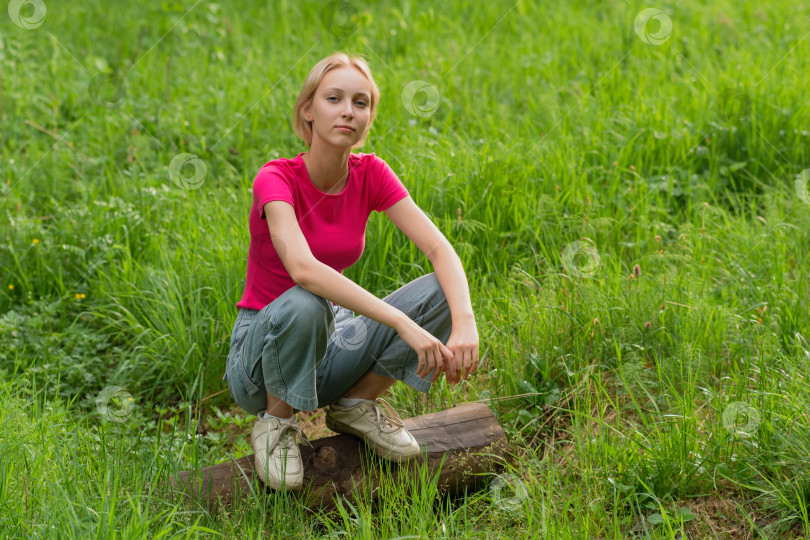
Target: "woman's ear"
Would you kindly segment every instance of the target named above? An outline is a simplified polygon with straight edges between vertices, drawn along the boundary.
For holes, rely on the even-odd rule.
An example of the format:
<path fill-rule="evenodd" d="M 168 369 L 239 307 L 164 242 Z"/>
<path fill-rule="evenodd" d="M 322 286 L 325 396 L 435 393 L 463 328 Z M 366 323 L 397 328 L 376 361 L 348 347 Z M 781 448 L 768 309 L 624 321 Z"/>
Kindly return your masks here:
<path fill-rule="evenodd" d="M 305 120 L 309 122 L 312 122 L 313 118 L 312 119 L 311 108 L 312 103 L 310 102 L 302 108 L 302 114 Z"/>

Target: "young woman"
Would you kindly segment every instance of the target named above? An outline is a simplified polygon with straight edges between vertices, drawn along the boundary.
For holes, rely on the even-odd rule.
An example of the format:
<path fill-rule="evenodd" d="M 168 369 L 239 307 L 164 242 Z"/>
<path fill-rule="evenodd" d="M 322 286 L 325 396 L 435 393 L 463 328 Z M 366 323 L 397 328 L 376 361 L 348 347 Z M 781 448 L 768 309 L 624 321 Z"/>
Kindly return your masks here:
<path fill-rule="evenodd" d="M 291 159 L 276 159 L 264 165 L 254 179 L 246 283 L 233 330 L 225 375 L 232 397 L 245 411 L 258 416 L 251 436 L 258 476 L 275 490 L 300 488 L 304 473 L 296 433 L 306 441 L 293 413 L 328 406 L 326 421 L 330 430 L 357 435 L 385 459 L 405 461 L 419 454 L 419 446 L 390 405 L 379 397 L 398 380 L 425 394 L 443 371 L 451 384 L 474 373 L 478 364 L 478 334 L 463 266 L 449 242 L 417 206 L 390 167 L 374 154 L 353 154 L 351 150 L 364 144 L 375 117 L 380 94 L 367 63 L 358 56 L 336 53 L 318 62 L 308 75 L 294 107 L 293 128 L 310 149 Z M 426 254 L 436 272 L 417 278 L 381 300 L 342 275 L 342 271 L 355 263 L 364 251 L 366 222 L 372 210 L 383 212 Z"/>

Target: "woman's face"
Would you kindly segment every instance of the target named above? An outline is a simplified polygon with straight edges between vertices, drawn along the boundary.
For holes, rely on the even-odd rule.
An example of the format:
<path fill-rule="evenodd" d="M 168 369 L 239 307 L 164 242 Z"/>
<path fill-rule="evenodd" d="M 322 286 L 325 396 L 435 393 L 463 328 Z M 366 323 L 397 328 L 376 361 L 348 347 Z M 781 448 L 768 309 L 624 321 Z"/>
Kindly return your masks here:
<path fill-rule="evenodd" d="M 371 85 L 362 73 L 353 67 L 343 67 L 331 71 L 325 75 L 314 95 L 312 104 L 303 110 L 305 119 L 312 121 L 312 142 L 314 146 L 316 138 L 327 144 L 350 148 L 364 138 L 369 128 L 370 117 Z M 338 126 L 349 126 L 352 130 L 342 129 Z"/>

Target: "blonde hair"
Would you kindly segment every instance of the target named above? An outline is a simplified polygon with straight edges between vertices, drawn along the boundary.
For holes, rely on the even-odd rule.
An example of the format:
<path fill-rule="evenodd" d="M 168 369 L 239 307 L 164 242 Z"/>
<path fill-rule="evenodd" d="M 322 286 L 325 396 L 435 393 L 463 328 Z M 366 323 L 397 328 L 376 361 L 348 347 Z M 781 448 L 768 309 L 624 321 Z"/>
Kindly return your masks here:
<path fill-rule="evenodd" d="M 358 148 L 364 144 L 376 116 L 377 107 L 380 97 L 380 93 L 367 62 L 362 56 L 350 53 L 336 52 L 318 62 L 312 69 L 306 78 L 294 106 L 292 118 L 292 125 L 295 132 L 309 148 L 312 141 L 312 122 L 305 119 L 303 113 L 305 107 L 312 104 L 316 90 L 327 73 L 335 69 L 352 66 L 364 75 L 371 85 L 370 112 L 370 120 L 367 128 L 361 139 L 351 148 Z"/>

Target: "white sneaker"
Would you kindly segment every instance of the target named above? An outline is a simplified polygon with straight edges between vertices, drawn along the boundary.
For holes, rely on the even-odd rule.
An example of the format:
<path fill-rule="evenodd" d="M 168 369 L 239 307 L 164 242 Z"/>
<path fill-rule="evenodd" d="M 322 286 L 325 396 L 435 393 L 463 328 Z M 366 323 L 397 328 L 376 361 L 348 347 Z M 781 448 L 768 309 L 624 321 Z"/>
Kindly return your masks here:
<path fill-rule="evenodd" d="M 420 447 L 415 438 L 406 430 L 400 417 L 387 401 L 377 397 L 377 400 L 363 402 L 351 407 L 341 407 L 334 404 L 330 405 L 326 415 L 326 424 L 328 428 L 339 433 L 346 433 L 360 437 L 368 444 L 382 457 L 391 461 L 402 462 L 410 460 L 420 454 Z M 388 413 L 381 411 L 380 404 L 384 405 Z"/>
<path fill-rule="evenodd" d="M 294 434 L 298 433 L 306 444 L 311 445 L 294 417 L 290 420 L 283 420 L 273 417 L 256 420 L 252 433 L 252 445 L 255 455 L 255 468 L 259 478 L 273 489 L 283 490 L 297 489 L 303 485 L 304 470 L 299 447 Z"/>

